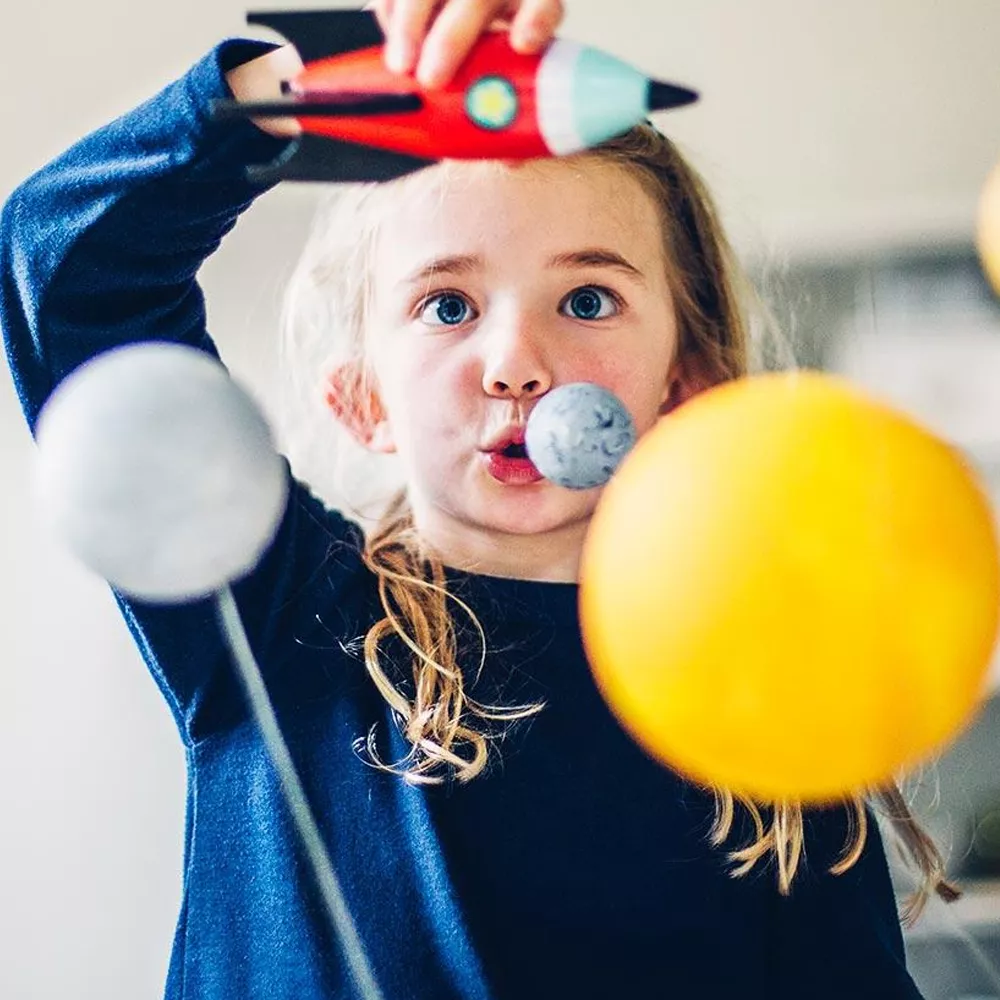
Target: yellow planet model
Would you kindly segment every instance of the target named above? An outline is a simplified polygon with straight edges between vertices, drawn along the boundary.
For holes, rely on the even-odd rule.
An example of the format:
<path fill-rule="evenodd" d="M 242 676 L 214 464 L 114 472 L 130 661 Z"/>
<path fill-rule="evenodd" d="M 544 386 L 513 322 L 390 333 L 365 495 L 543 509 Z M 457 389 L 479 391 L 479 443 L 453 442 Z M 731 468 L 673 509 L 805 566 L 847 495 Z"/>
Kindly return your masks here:
<path fill-rule="evenodd" d="M 973 472 L 958 452 L 913 421 L 830 375 L 795 373 L 747 378 L 707 391 L 668 417 L 642 439 L 606 489 L 589 530 L 580 578 L 583 635 L 597 684 L 623 725 L 653 756 L 699 782 L 723 786 L 760 800 L 827 801 L 884 782 L 955 737 L 981 700 L 1000 618 L 1000 563 L 993 511 Z"/>
<path fill-rule="evenodd" d="M 979 207 L 977 233 L 977 245 L 984 270 L 994 289 L 1000 294 L 1000 163 L 991 174 L 983 190 Z"/>

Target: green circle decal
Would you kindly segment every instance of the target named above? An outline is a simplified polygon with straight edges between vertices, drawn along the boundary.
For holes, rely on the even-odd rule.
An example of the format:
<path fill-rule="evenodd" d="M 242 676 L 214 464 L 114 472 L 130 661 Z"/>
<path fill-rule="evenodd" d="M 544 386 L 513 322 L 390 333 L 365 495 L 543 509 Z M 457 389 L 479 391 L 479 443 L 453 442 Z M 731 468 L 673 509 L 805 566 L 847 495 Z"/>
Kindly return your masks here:
<path fill-rule="evenodd" d="M 508 127 L 514 120 L 518 111 L 518 97 L 515 89 L 509 80 L 498 76 L 490 76 L 479 79 L 468 89 L 465 102 L 467 114 L 476 125 L 491 130 L 501 130 Z"/>

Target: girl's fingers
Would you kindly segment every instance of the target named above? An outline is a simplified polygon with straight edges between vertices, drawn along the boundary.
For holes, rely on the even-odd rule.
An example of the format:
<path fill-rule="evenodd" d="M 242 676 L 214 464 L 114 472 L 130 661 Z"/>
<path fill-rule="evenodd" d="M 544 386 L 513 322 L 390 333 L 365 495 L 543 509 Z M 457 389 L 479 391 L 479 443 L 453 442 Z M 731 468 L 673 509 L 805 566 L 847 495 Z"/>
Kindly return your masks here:
<path fill-rule="evenodd" d="M 374 0 L 371 4 L 387 37 L 386 62 L 390 69 L 400 74 L 415 70 L 421 84 L 430 87 L 441 86 L 448 82 L 484 32 L 498 28 L 511 29 L 511 45 L 525 55 L 537 52 L 550 42 L 564 16 L 563 0 Z"/>
<path fill-rule="evenodd" d="M 441 6 L 442 0 L 394 0 L 387 28 L 386 64 L 391 71 L 398 73 L 411 72 L 416 65 L 429 24 L 438 8 Z"/>
<path fill-rule="evenodd" d="M 442 10 L 431 28 L 423 45 L 417 69 L 417 79 L 424 86 L 430 87 L 441 86 L 450 80 L 475 43 L 497 16 L 509 6 L 507 0 L 451 0 Z"/>
<path fill-rule="evenodd" d="M 373 11 L 384 34 L 387 33 L 391 22 L 394 4 L 394 0 L 371 0 L 364 9 Z"/>
<path fill-rule="evenodd" d="M 536 53 L 546 46 L 553 38 L 564 17 L 564 6 L 562 0 L 523 0 L 514 17 L 510 33 L 512 48 L 526 55 Z"/>

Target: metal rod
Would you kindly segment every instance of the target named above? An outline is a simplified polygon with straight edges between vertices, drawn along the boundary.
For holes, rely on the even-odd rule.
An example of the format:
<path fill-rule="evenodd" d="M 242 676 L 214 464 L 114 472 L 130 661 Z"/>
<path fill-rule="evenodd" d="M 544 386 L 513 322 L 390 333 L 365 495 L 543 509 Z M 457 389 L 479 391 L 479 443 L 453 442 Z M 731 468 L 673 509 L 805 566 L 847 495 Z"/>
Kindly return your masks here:
<path fill-rule="evenodd" d="M 313 815 L 290 753 L 280 730 L 275 713 L 242 623 L 232 590 L 227 586 L 217 593 L 217 605 L 221 623 L 267 749 L 278 775 L 283 794 L 309 859 L 331 922 L 363 1000 L 383 1000 L 348 908 L 341 886 Z"/>

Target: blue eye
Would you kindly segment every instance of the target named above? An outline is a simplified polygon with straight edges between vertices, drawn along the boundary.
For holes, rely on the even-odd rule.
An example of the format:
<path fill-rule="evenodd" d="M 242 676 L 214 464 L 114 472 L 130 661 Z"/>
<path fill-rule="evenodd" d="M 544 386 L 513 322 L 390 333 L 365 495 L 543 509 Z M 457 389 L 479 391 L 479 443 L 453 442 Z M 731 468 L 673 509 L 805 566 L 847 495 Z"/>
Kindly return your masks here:
<path fill-rule="evenodd" d="M 607 289 L 594 286 L 587 286 L 574 290 L 564 301 L 562 311 L 569 310 L 569 315 L 582 320 L 595 320 L 607 318 L 618 313 L 619 303 L 616 296 Z"/>
<path fill-rule="evenodd" d="M 432 326 L 454 326 L 459 325 L 468 320 L 472 311 L 471 307 L 465 298 L 455 293 L 449 293 L 439 293 L 425 300 L 420 310 L 420 317 L 422 321 Z"/>

